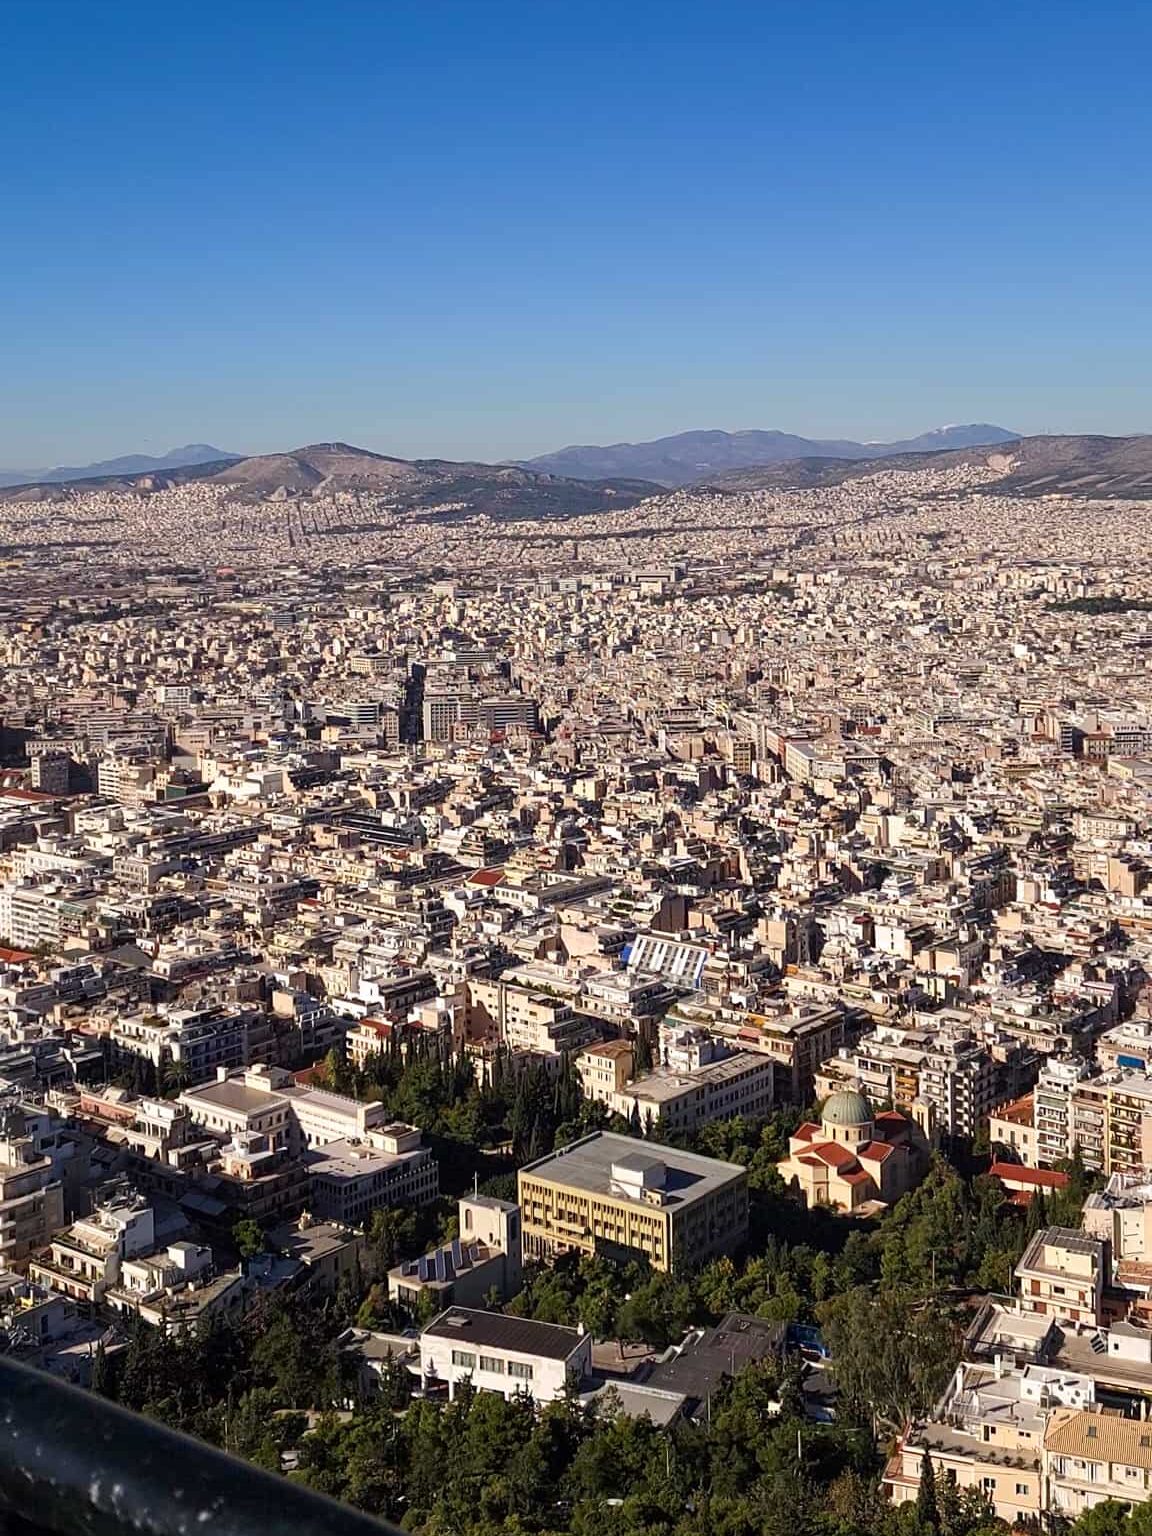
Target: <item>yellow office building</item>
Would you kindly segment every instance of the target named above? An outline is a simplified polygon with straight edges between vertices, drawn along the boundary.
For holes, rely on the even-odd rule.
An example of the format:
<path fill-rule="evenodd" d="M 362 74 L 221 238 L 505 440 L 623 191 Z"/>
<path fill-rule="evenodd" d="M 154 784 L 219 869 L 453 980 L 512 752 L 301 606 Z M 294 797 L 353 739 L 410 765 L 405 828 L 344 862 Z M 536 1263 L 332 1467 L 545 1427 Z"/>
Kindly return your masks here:
<path fill-rule="evenodd" d="M 597 1131 L 521 1169 L 518 1176 L 525 1259 L 547 1260 L 572 1251 L 624 1259 L 645 1257 L 656 1270 L 681 1272 L 735 1249 L 746 1239 L 748 1223 L 747 1174 L 744 1167 L 629 1137 Z"/>

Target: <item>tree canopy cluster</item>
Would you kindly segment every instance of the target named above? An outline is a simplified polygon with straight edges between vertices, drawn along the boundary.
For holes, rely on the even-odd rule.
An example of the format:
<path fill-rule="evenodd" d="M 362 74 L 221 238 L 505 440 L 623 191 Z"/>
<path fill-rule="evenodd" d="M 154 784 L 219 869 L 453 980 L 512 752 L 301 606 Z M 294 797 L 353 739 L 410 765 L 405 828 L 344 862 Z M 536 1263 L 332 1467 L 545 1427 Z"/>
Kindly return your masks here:
<path fill-rule="evenodd" d="M 174 1337 L 137 1325 L 125 1350 L 93 1362 L 96 1391 L 428 1536 L 631 1536 L 741 1536 L 787 1530 L 789 1536 L 984 1536 L 1004 1529 L 979 1496 L 961 1493 L 929 1467 L 918 1501 L 894 1508 L 878 1492 L 882 1458 L 906 1420 L 932 1406 L 959 1356 L 966 1291 L 1005 1290 L 1031 1233 L 1048 1224 L 1077 1224 L 1088 1182 L 1079 1163 L 1069 1165 L 1070 1188 L 1020 1209 L 991 1178 L 936 1157 L 924 1182 L 875 1223 L 805 1209 L 776 1171 L 799 1115 L 787 1110 L 758 1123 L 735 1119 L 706 1126 L 689 1139 L 692 1149 L 748 1166 L 751 1233 L 746 1251 L 679 1276 L 577 1256 L 528 1272 L 510 1312 L 660 1349 L 733 1311 L 821 1328 L 839 1397 L 835 1426 L 807 1422 L 796 1369 L 770 1361 L 751 1367 L 712 1396 L 705 1421 L 664 1429 L 619 1414 L 611 1399 L 590 1411 L 573 1399 L 541 1408 L 465 1389 L 451 1406 L 410 1399 L 410 1380 L 399 1367 L 386 1372 L 382 1391 L 364 1400 L 357 1373 L 335 1342 L 348 1325 L 392 1327 L 404 1321 L 377 1282 L 322 1301 L 299 1295 L 267 1299 L 241 1320 L 215 1321 L 193 1334 Z M 337 1088 L 384 1099 L 390 1114 L 421 1126 L 448 1156 L 458 1188 L 483 1173 L 490 1191 L 515 1196 L 514 1166 L 606 1121 L 602 1109 L 584 1102 L 572 1070 L 513 1074 L 499 1063 L 489 1085 L 478 1086 L 469 1065 L 433 1048 L 387 1051 L 356 1075 L 338 1056 L 323 1064 L 322 1078 Z M 376 1273 L 449 1234 L 454 1218 L 443 1208 L 377 1211 L 367 1243 Z M 1116 1507 L 1076 1536 L 1152 1536 L 1147 1515 Z M 262 1234 L 249 1221 L 233 1234 L 242 1255 L 259 1252 Z"/>

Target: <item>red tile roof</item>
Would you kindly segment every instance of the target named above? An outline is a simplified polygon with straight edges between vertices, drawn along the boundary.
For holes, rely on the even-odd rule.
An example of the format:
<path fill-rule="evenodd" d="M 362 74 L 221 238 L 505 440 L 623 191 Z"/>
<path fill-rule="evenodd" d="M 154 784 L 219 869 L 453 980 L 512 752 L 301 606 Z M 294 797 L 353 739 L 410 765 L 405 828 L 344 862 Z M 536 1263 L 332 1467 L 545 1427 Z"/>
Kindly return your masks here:
<path fill-rule="evenodd" d="M 1033 1096 L 1029 1094 L 1001 1106 L 992 1111 L 994 1118 L 1012 1123 L 1027 1125 L 1032 1125 L 1034 1120 L 1033 1109 Z"/>
<path fill-rule="evenodd" d="M 505 882 L 506 876 L 504 870 L 498 867 L 492 867 L 477 870 L 465 878 L 465 885 L 479 886 L 491 888 L 499 885 Z"/>
<path fill-rule="evenodd" d="M 1063 1189 L 1068 1186 L 1070 1176 L 1057 1170 L 1028 1168 L 1021 1165 L 1003 1162 L 993 1162 L 988 1171 L 991 1176 L 1009 1187 L 1027 1188 Z"/>
<path fill-rule="evenodd" d="M 833 1142 L 825 1142 L 811 1147 L 811 1153 L 825 1163 L 840 1170 L 857 1162 L 856 1155 L 848 1148 Z"/>

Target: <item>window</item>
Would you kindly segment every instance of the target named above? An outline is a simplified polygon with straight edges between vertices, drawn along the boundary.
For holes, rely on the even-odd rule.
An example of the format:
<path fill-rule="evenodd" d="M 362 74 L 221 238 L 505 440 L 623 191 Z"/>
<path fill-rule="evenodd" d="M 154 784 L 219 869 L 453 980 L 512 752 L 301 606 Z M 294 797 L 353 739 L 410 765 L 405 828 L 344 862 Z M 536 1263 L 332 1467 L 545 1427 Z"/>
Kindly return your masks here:
<path fill-rule="evenodd" d="M 1027 1495 L 1028 1491 L 1028 1487 L 1027 1483 L 1021 1483 L 1017 1482 L 1015 1486 L 1015 1491 L 1017 1496 Z"/>
<path fill-rule="evenodd" d="M 505 1369 L 504 1361 L 498 1357 L 494 1357 L 481 1354 L 479 1358 L 479 1366 L 480 1370 L 492 1373 L 503 1374 Z"/>
<path fill-rule="evenodd" d="M 473 1353 L 453 1348 L 451 1356 L 452 1365 L 470 1370 L 476 1367 L 476 1358 Z"/>
<path fill-rule="evenodd" d="M 981 1479 L 981 1486 L 983 1490 L 990 1493 L 994 1493 L 996 1488 L 996 1479 L 993 1477 L 985 1477 Z"/>
<path fill-rule="evenodd" d="M 532 1366 L 521 1362 L 509 1361 L 507 1367 L 508 1374 L 520 1380 L 531 1381 L 534 1374 Z"/>

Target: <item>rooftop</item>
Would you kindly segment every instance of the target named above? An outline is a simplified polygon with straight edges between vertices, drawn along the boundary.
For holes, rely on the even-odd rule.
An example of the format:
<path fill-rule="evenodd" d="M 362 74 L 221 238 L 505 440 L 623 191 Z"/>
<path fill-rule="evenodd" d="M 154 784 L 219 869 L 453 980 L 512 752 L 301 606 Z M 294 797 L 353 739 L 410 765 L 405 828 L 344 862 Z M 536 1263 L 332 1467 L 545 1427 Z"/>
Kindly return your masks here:
<path fill-rule="evenodd" d="M 578 1349 L 586 1336 L 580 1330 L 484 1310 L 452 1307 L 439 1314 L 423 1329 L 423 1336 L 453 1340 L 468 1348 L 482 1348 L 565 1361 Z"/>
<path fill-rule="evenodd" d="M 657 1148 L 642 1140 L 607 1132 L 595 1132 L 523 1167 L 519 1175 L 538 1178 L 583 1191 L 622 1198 L 613 1173 L 613 1167 L 635 1167 L 639 1172 L 657 1163 L 663 1164 L 666 1174 L 662 1189 L 667 1205 L 688 1202 L 715 1191 L 745 1175 L 746 1171 L 742 1166 L 661 1145 Z M 643 1160 L 632 1165 L 631 1159 Z"/>
<path fill-rule="evenodd" d="M 284 1101 L 283 1096 L 278 1092 L 249 1087 L 237 1081 L 228 1079 L 185 1090 L 180 1099 L 193 1109 L 200 1106 L 246 1114 L 267 1110 Z"/>

